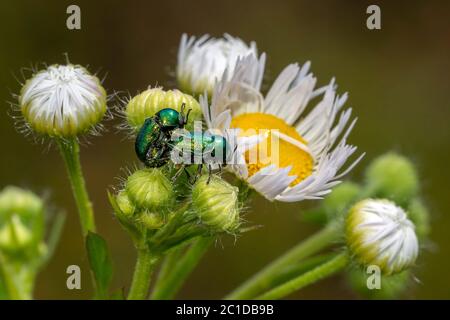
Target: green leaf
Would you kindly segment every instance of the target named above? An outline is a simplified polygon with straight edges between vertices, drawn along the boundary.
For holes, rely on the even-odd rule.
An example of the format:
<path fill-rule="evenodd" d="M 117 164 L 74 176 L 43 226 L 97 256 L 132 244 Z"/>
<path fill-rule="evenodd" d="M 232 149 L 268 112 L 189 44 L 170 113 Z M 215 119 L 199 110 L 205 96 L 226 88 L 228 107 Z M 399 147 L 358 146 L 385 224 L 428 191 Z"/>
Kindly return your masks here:
<path fill-rule="evenodd" d="M 88 257 L 91 269 L 94 275 L 96 287 L 96 298 L 101 299 L 108 299 L 108 288 L 112 279 L 112 263 L 109 255 L 107 246 L 106 242 L 102 237 L 95 233 L 89 232 L 86 238 L 86 246 L 88 254 Z"/>
<path fill-rule="evenodd" d="M 60 239 L 65 222 L 66 216 L 64 213 L 60 213 L 55 216 L 52 226 L 51 230 L 50 230 L 47 242 L 47 251 L 45 255 L 41 259 L 38 264 L 38 268 L 42 268 L 52 257 L 55 251 Z"/>

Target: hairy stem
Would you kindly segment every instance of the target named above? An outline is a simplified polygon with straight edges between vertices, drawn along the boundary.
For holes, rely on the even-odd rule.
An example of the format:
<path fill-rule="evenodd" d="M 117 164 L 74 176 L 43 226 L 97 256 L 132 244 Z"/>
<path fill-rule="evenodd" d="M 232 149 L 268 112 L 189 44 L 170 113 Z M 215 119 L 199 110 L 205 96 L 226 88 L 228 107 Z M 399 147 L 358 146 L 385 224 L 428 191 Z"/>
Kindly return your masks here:
<path fill-rule="evenodd" d="M 245 282 L 226 297 L 224 299 L 249 299 L 253 298 L 260 293 L 268 289 L 270 285 L 283 269 L 288 266 L 295 264 L 299 261 L 321 250 L 335 241 L 339 235 L 339 228 L 337 223 L 331 223 L 320 231 L 292 248 L 280 257 L 272 262 Z"/>
<path fill-rule="evenodd" d="M 79 155 L 80 149 L 78 141 L 75 138 L 67 140 L 58 140 L 58 145 L 62 156 L 64 160 L 75 200 L 77 206 L 81 224 L 83 236 L 87 236 L 88 231 L 95 232 L 95 223 L 93 210 L 91 200 L 90 202 L 81 167 L 80 159 Z"/>
<path fill-rule="evenodd" d="M 335 273 L 343 269 L 348 263 L 349 259 L 348 254 L 344 252 L 332 258 L 326 262 L 303 274 L 271 290 L 255 298 L 261 300 L 273 300 L 282 298 L 302 288 L 314 283 Z"/>
<path fill-rule="evenodd" d="M 128 300 L 143 300 L 147 298 L 149 291 L 150 281 L 153 270 L 158 260 L 158 257 L 153 256 L 148 249 L 139 249 L 137 259 L 134 272 L 131 287 L 128 296 Z"/>

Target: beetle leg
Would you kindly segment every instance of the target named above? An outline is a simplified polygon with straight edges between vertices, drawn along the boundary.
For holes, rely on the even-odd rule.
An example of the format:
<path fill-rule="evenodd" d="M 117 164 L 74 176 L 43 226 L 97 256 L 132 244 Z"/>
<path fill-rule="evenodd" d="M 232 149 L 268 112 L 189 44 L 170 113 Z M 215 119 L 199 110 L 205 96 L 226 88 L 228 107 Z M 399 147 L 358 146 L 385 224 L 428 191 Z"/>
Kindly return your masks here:
<path fill-rule="evenodd" d="M 199 164 L 197 168 L 197 171 L 193 178 L 190 182 L 192 183 L 190 184 L 194 184 L 201 175 L 202 170 L 203 166 L 203 164 Z"/>
<path fill-rule="evenodd" d="M 186 168 L 186 166 L 183 167 L 185 168 L 183 168 L 186 175 L 188 179 L 189 182 L 191 180 L 191 176 L 189 172 Z"/>
<path fill-rule="evenodd" d="M 187 112 L 186 116 L 184 120 L 184 124 L 183 125 L 187 124 L 190 113 L 192 110 L 193 109 L 189 109 Z"/>
<path fill-rule="evenodd" d="M 212 166 L 210 165 L 208 165 L 208 175 L 207 184 L 209 184 L 211 179 L 212 173 Z"/>
<path fill-rule="evenodd" d="M 178 170 L 172 178 L 172 182 L 175 182 L 181 174 L 185 168 L 185 165 L 181 165 L 180 169 L 178 169 Z"/>
<path fill-rule="evenodd" d="M 181 107 L 180 116 L 179 122 L 181 127 L 183 127 L 187 124 L 190 112 L 193 110 L 191 109 L 189 109 L 186 114 L 185 116 L 184 111 L 186 107 L 186 105 L 184 102 Z"/>

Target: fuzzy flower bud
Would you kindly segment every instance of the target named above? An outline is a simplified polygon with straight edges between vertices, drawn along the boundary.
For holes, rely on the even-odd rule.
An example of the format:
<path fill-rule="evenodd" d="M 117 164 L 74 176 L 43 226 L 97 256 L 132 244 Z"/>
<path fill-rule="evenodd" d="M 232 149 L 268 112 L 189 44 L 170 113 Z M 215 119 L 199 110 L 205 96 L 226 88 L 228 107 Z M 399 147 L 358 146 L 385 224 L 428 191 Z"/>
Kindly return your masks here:
<path fill-rule="evenodd" d="M 152 230 L 153 229 L 157 229 L 163 226 L 164 222 L 164 216 L 160 214 L 147 211 L 143 211 L 145 212 L 141 212 L 138 219 L 142 224 L 144 226 L 148 229 Z"/>
<path fill-rule="evenodd" d="M 327 212 L 330 218 L 340 215 L 344 213 L 346 208 L 353 203 L 358 196 L 361 191 L 361 187 L 355 183 L 349 182 L 344 182 L 335 188 L 332 193 L 325 198 L 323 202 L 323 205 Z"/>
<path fill-rule="evenodd" d="M 166 176 L 159 169 L 151 168 L 147 168 L 136 171 L 128 178 L 126 184 L 125 191 L 131 202 L 135 206 L 139 209 L 146 210 L 155 213 L 160 213 L 165 211 L 173 205 L 175 200 L 175 195 L 172 184 Z"/>
<path fill-rule="evenodd" d="M 216 232 L 233 232 L 239 225 L 239 219 L 238 188 L 231 185 L 219 177 L 217 176 L 212 176 L 208 184 L 208 175 L 205 175 L 200 178 L 193 187 L 192 194 L 192 200 L 194 209 L 202 222 Z"/>
<path fill-rule="evenodd" d="M 130 200 L 126 192 L 124 191 L 120 191 L 116 198 L 116 202 L 121 214 L 123 218 L 128 219 L 132 218 L 134 214 L 136 209 L 135 206 Z"/>
<path fill-rule="evenodd" d="M 87 131 L 100 122 L 106 111 L 106 93 L 99 80 L 96 76 L 92 75 L 84 68 L 78 65 L 53 65 L 33 75 L 31 79 L 27 80 L 20 92 L 19 103 L 22 114 L 29 126 L 37 133 L 55 137 L 73 137 Z"/>
<path fill-rule="evenodd" d="M 392 199 L 393 201 L 404 204 L 418 193 L 419 187 L 419 181 L 417 173 L 411 161 L 400 155 L 392 153 L 380 156 L 371 163 L 366 172 L 366 177 L 369 190 L 371 190 L 373 196 Z"/>
<path fill-rule="evenodd" d="M 44 230 L 44 223 L 43 204 L 42 200 L 31 192 L 14 187 L 6 187 L 0 194 L 0 249 L 12 251 L 21 250 L 32 245 L 38 245 L 42 241 Z"/>
<path fill-rule="evenodd" d="M 418 199 L 413 199 L 410 204 L 408 208 L 408 215 L 410 219 L 416 227 L 416 232 L 419 238 L 424 238 L 428 236 L 431 228 L 430 223 L 430 214 L 428 209 L 422 201 Z"/>
<path fill-rule="evenodd" d="M 222 39 L 210 38 L 207 34 L 197 39 L 183 34 L 178 53 L 178 63 L 176 72 L 179 85 L 185 91 L 197 95 L 202 94 L 206 91 L 211 95 L 216 81 L 221 80 L 226 69 L 228 78 L 232 75 L 238 58 L 242 58 L 250 55 L 257 56 L 257 51 L 256 44 L 252 41 L 249 46 L 239 38 L 234 38 L 226 33 Z"/>
<path fill-rule="evenodd" d="M 190 111 L 187 127 L 189 130 L 193 128 L 193 122 L 202 118 L 202 112 L 199 103 L 193 97 L 178 90 L 171 90 L 165 91 L 160 88 L 150 88 L 137 95 L 130 100 L 125 109 L 125 114 L 128 124 L 134 131 L 138 131 L 146 119 L 152 116 L 160 110 L 164 108 L 171 108 L 180 112 L 183 102 L 185 105 L 185 112 Z"/>
<path fill-rule="evenodd" d="M 414 224 L 408 219 L 404 210 L 388 200 L 378 200 L 368 199 L 359 202 L 350 209 L 346 222 L 346 238 L 348 246 L 359 262 L 365 266 L 372 265 L 377 265 L 383 273 L 388 275 L 400 272 L 410 267 L 415 263 L 419 249 L 419 245 L 414 228 Z"/>
<path fill-rule="evenodd" d="M 346 220 L 346 238 L 347 244 L 351 252 L 360 263 L 365 266 L 374 265 L 378 266 L 384 274 L 388 275 L 400 272 L 409 268 L 414 264 L 418 255 L 418 249 L 419 247 L 414 225 L 408 218 L 404 210 L 388 200 L 379 200 L 367 199 L 359 202 L 351 208 Z"/>

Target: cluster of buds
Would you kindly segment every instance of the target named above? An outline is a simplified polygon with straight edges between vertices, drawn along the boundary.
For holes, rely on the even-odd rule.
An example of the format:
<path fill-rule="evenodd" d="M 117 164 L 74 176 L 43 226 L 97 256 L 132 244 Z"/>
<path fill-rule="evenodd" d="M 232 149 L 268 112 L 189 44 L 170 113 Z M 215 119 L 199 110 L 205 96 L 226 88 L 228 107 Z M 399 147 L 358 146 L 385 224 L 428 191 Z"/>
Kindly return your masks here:
<path fill-rule="evenodd" d="M 234 187 L 220 177 L 215 175 L 210 176 L 206 175 L 199 178 L 193 186 L 189 181 L 187 174 L 177 178 L 175 183 L 171 181 L 178 170 L 171 162 L 161 168 L 146 168 L 137 170 L 129 176 L 120 192 L 110 198 L 115 210 L 116 215 L 126 229 L 133 235 L 134 239 L 144 239 L 148 243 L 158 233 L 164 233 L 168 237 L 166 229 L 182 230 L 186 233 L 199 233 L 198 229 L 208 234 L 212 234 L 224 232 L 231 233 L 238 229 L 240 206 L 238 199 L 238 188 Z M 130 99 L 123 110 L 128 126 L 134 132 L 139 131 L 146 119 L 154 115 L 163 108 L 169 108 L 180 111 L 183 105 L 185 109 L 190 111 L 186 129 L 192 129 L 194 121 L 202 119 L 202 112 L 199 104 L 195 98 L 178 90 L 164 90 L 160 88 L 150 88 Z M 178 224 L 176 228 L 172 228 L 174 224 Z"/>
<path fill-rule="evenodd" d="M 147 229 L 152 230 L 159 229 L 167 219 L 168 214 L 174 206 L 175 202 L 175 194 L 172 184 L 162 171 L 162 170 L 154 168 L 149 168 L 136 171 L 128 177 L 123 190 L 119 192 L 116 198 L 118 209 L 116 213 L 121 221 L 125 222 L 125 225 L 131 225 L 142 232 Z"/>
<path fill-rule="evenodd" d="M 128 177 L 122 190 L 115 195 L 110 195 L 110 199 L 117 217 L 123 226 L 132 236 L 137 246 L 146 245 L 152 247 L 157 241 L 159 250 L 166 250 L 182 242 L 201 235 L 210 236 L 215 234 L 236 232 L 239 226 L 240 205 L 238 199 L 238 189 L 216 175 L 210 177 L 207 175 L 201 176 L 193 186 L 189 188 L 191 192 L 187 195 L 178 196 L 173 184 L 169 179 L 167 170 L 155 168 L 144 168 L 136 171 Z"/>
<path fill-rule="evenodd" d="M 9 283 L 5 288 L 4 292 L 0 289 L 0 296 L 4 295 L 4 298 L 13 299 L 30 299 L 32 293 L 35 276 L 42 266 L 48 259 L 51 254 L 49 247 L 53 247 L 57 243 L 46 244 L 45 239 L 45 205 L 42 199 L 32 192 L 15 187 L 10 186 L 3 189 L 0 193 L 0 263 L 3 272 L 0 275 L 0 282 Z M 55 236 L 52 240 L 57 241 L 60 228 L 63 224 L 55 223 L 53 232 Z M 5 282 L 7 278 L 9 281 Z"/>

